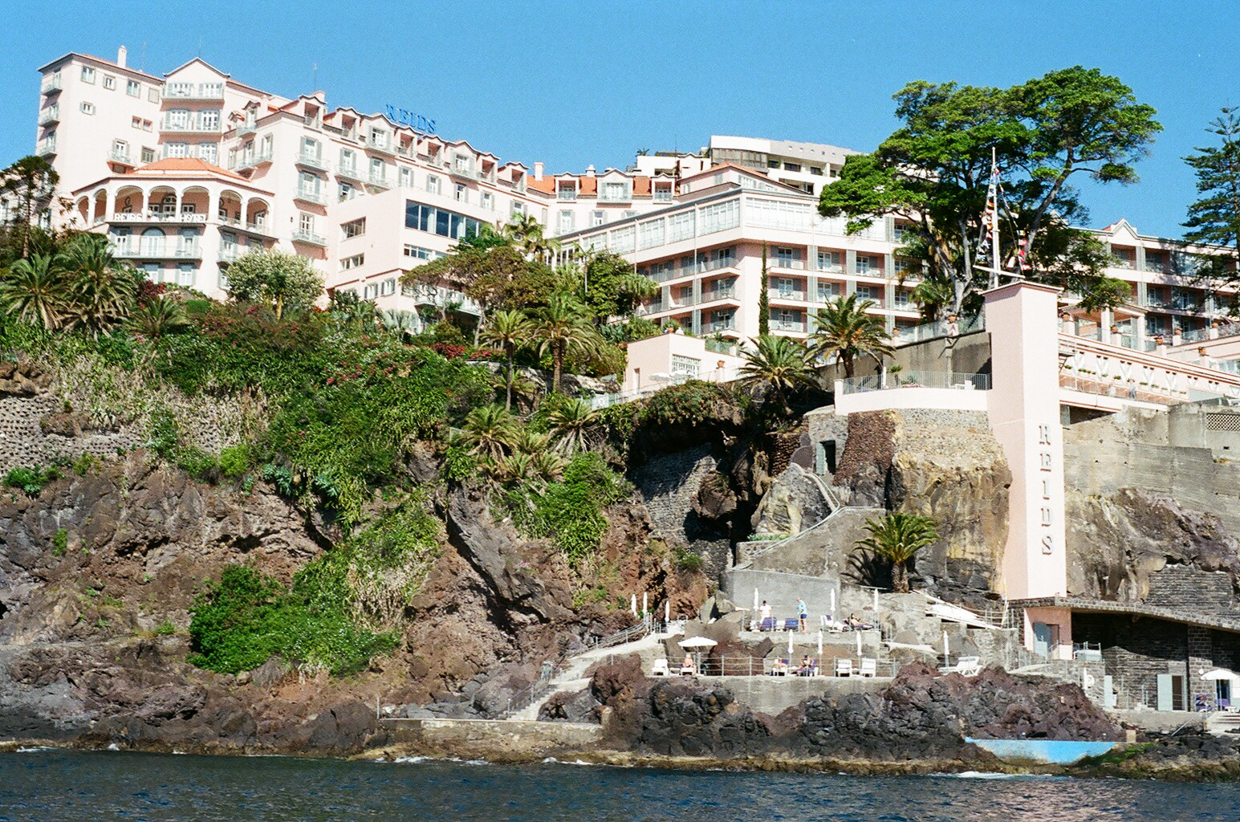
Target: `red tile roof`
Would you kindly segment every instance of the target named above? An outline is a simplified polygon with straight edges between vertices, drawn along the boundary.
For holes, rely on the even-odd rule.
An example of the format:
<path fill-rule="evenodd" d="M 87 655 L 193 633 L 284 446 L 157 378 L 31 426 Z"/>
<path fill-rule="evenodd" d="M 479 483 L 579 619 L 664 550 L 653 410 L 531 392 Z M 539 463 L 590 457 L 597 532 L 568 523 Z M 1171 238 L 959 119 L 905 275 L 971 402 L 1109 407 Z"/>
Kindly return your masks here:
<path fill-rule="evenodd" d="M 136 169 L 132 174 L 142 174 L 146 172 L 195 172 L 208 173 L 227 177 L 243 181 L 250 182 L 247 178 L 197 158 L 165 158 Z"/>

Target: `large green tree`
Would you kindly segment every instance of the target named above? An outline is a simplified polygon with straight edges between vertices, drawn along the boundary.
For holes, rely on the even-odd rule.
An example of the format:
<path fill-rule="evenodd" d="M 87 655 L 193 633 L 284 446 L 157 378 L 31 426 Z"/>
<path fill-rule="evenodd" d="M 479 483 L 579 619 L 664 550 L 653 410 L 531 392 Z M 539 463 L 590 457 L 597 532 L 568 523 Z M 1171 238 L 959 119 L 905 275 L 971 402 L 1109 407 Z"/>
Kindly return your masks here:
<path fill-rule="evenodd" d="M 58 264 L 64 273 L 69 293 L 68 322 L 82 327 L 92 334 L 106 333 L 127 319 L 135 301 L 140 275 L 133 269 L 114 258 L 107 240 L 102 234 L 82 233 L 73 238 L 57 258 Z"/>
<path fill-rule="evenodd" d="M 303 256 L 273 250 L 256 250 L 245 254 L 230 264 L 226 272 L 228 292 L 236 301 L 258 303 L 270 306 L 279 320 L 287 312 L 309 309 L 323 292 L 323 277 Z"/>
<path fill-rule="evenodd" d="M 598 323 L 605 323 L 610 320 L 630 317 L 643 300 L 653 296 L 659 287 L 653 280 L 636 272 L 632 263 L 620 255 L 609 252 L 594 252 L 584 256 L 581 262 L 581 298 Z"/>
<path fill-rule="evenodd" d="M 818 312 L 810 341 L 810 350 L 824 357 L 837 356 L 847 378 L 855 376 L 855 364 L 858 357 L 871 356 L 877 361 L 892 353 L 889 336 L 880 317 L 867 313 L 876 304 L 871 300 L 858 301 L 855 293 L 833 300 Z"/>
<path fill-rule="evenodd" d="M 521 311 L 498 311 L 491 315 L 487 324 L 481 331 L 481 337 L 483 341 L 500 349 L 505 354 L 507 369 L 504 383 L 505 391 L 505 410 L 511 410 L 513 390 L 515 386 L 514 373 L 514 360 L 517 352 L 531 342 L 532 326 L 530 319 Z"/>
<path fill-rule="evenodd" d="M 7 229 L 15 239 L 23 258 L 30 256 L 33 233 L 37 224 L 49 215 L 54 201 L 54 192 L 59 180 L 58 174 L 44 158 L 37 156 L 28 156 L 18 160 L 0 172 L 0 197 L 11 205 L 11 217 Z"/>
<path fill-rule="evenodd" d="M 1240 276 L 1235 266 L 1240 263 L 1240 120 L 1238 107 L 1226 107 L 1206 130 L 1218 138 L 1216 144 L 1195 149 L 1198 153 L 1184 159 L 1195 171 L 1198 199 L 1189 206 L 1185 224 L 1185 239 L 1190 242 L 1216 245 L 1228 249 L 1225 253 L 1212 258 L 1206 273 L 1220 285 L 1235 283 Z M 1233 314 L 1238 306 L 1233 302 Z"/>
<path fill-rule="evenodd" d="M 815 372 L 809 360 L 809 353 L 803 345 L 788 337 L 767 335 L 758 337 L 754 342 L 754 347 L 744 351 L 745 362 L 740 369 L 741 379 L 747 385 L 762 389 L 778 406 L 779 413 L 785 417 L 791 414 L 788 401 L 789 394 L 801 388 L 815 385 Z"/>
<path fill-rule="evenodd" d="M 869 519 L 864 524 L 869 536 L 857 542 L 856 546 L 890 562 L 892 569 L 892 591 L 898 593 L 909 593 L 908 566 L 919 550 L 938 541 L 938 536 L 935 522 L 931 517 L 902 512 L 892 512 L 881 520 Z"/>
<path fill-rule="evenodd" d="M 553 390 L 559 391 L 562 387 L 562 375 L 565 358 L 571 354 L 591 355 L 598 352 L 602 345 L 602 339 L 590 320 L 588 311 L 580 301 L 570 295 L 552 294 L 545 307 L 538 311 L 533 320 L 533 331 L 540 353 L 550 353 L 553 365 Z"/>
<path fill-rule="evenodd" d="M 993 157 L 1000 170 L 1010 213 L 1005 215 L 1000 238 L 1000 265 L 1006 271 L 1018 270 L 1018 237 L 1022 231 L 1028 241 L 1030 272 L 1035 278 L 1056 279 L 1063 273 L 1059 258 L 1066 252 L 1096 263 L 1099 257 L 1071 250 L 1087 237 L 1070 224 L 1087 216 L 1071 183 L 1082 176 L 1101 182 L 1136 183 L 1135 165 L 1161 129 L 1152 107 L 1138 102 L 1127 84 L 1098 70 L 1078 66 L 1056 71 L 1007 89 L 918 81 L 909 84 L 894 96 L 900 127 L 871 154 L 848 157 L 837 182 L 823 189 L 818 210 L 825 216 L 847 216 L 849 232 L 862 230 L 882 215 L 894 215 L 908 221 L 913 238 L 909 248 L 919 248 L 928 279 L 952 286 L 952 311 L 959 313 L 991 279 L 990 273 L 978 271 L 975 256 Z"/>

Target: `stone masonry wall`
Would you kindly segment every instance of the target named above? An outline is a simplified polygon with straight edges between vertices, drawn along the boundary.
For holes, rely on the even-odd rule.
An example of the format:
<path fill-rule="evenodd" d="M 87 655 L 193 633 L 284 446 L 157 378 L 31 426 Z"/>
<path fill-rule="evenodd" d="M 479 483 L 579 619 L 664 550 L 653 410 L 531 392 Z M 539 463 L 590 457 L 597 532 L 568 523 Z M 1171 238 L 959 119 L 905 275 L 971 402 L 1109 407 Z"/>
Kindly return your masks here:
<path fill-rule="evenodd" d="M 1230 575 L 1224 572 L 1205 572 L 1187 565 L 1169 564 L 1162 569 L 1150 575 L 1150 591 L 1144 602 L 1149 605 L 1186 609 L 1199 614 L 1234 615 L 1234 590 Z"/>
<path fill-rule="evenodd" d="M 718 534 L 700 524 L 693 508 L 693 501 L 704 478 L 716 470 L 719 463 L 710 446 L 706 444 L 651 458 L 643 465 L 636 485 L 649 512 L 655 536 L 674 537 L 683 533 L 688 542 L 688 548 L 702 557 L 707 578 L 717 579 L 731 563 L 731 544 L 726 534 Z"/>
<path fill-rule="evenodd" d="M 1113 678 L 1113 685 L 1127 700 L 1153 708 L 1157 707 L 1157 678 L 1159 674 L 1189 675 L 1187 629 L 1185 625 L 1149 618 L 1133 619 L 1127 615 L 1075 614 L 1073 618 L 1073 641 L 1101 644 L 1106 670 Z"/>
<path fill-rule="evenodd" d="M 0 475 L 18 467 L 46 466 L 58 461 L 75 459 L 85 453 L 104 458 L 127 452 L 141 443 L 141 439 L 132 431 L 103 432 L 99 431 L 85 431 L 79 436 L 65 436 L 53 433 L 44 433 L 40 421 L 59 411 L 59 402 L 54 396 L 46 395 L 31 397 L 0 397 Z"/>

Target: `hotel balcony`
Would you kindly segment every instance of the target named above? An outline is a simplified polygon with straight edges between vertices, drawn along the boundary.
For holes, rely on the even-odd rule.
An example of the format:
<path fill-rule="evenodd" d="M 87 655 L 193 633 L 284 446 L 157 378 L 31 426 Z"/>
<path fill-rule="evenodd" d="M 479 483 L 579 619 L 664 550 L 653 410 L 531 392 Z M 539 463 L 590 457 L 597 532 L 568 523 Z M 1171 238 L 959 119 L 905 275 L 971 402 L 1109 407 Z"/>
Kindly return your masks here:
<path fill-rule="evenodd" d="M 768 297 L 773 300 L 804 302 L 807 298 L 806 291 L 799 289 L 781 289 L 772 288 L 768 289 Z"/>
<path fill-rule="evenodd" d="M 257 124 L 254 122 L 244 122 L 237 125 L 235 130 L 238 137 L 254 133 L 257 128 Z"/>
<path fill-rule="evenodd" d="M 373 187 L 386 190 L 392 187 L 392 180 L 384 175 L 377 175 L 372 173 L 366 180 L 367 184 Z"/>
<path fill-rule="evenodd" d="M 786 258 L 770 258 L 768 261 L 768 267 L 772 269 L 803 270 L 807 269 L 806 260 Z"/>
<path fill-rule="evenodd" d="M 463 167 L 453 164 L 447 169 L 450 174 L 459 177 L 470 180 L 476 180 L 480 179 L 481 175 L 471 167 Z"/>
<path fill-rule="evenodd" d="M 232 262 L 239 258 L 242 254 L 242 247 L 234 245 L 229 246 L 221 246 L 219 250 L 217 260 L 220 262 Z"/>
<path fill-rule="evenodd" d="M 328 162 L 320 155 L 316 155 L 304 152 L 298 155 L 296 161 L 297 165 L 323 171 L 328 171 Z"/>
<path fill-rule="evenodd" d="M 306 244 L 324 248 L 328 245 L 326 238 L 313 232 L 297 229 L 293 234 L 292 238 L 293 242 L 300 242 Z"/>
<path fill-rule="evenodd" d="M 795 333 L 806 333 L 806 324 L 805 320 L 788 320 L 771 318 L 770 325 L 771 330 Z"/>
<path fill-rule="evenodd" d="M 365 144 L 367 149 L 375 153 L 393 157 L 397 156 L 397 151 L 395 146 L 391 142 L 381 143 L 366 141 Z"/>
<path fill-rule="evenodd" d="M 320 205 L 326 205 L 326 197 L 319 191 L 304 189 L 299 188 L 296 193 L 294 199 Z"/>
<path fill-rule="evenodd" d="M 701 303 L 729 299 L 736 300 L 735 285 L 729 285 L 707 289 L 703 289 L 701 295 Z"/>
<path fill-rule="evenodd" d="M 713 334 L 736 330 L 736 323 L 735 318 L 730 318 L 726 320 L 718 320 L 705 323 L 702 324 L 702 332 L 708 334 Z M 729 352 L 720 352 L 724 354 Z"/>
<path fill-rule="evenodd" d="M 42 79 L 41 86 L 41 94 L 48 95 L 56 93 L 62 90 L 63 86 L 62 82 L 62 78 L 59 72 L 57 72 Z"/>
<path fill-rule="evenodd" d="M 170 249 L 162 247 L 137 247 L 121 245 L 112 247 L 113 256 L 119 259 L 170 259 L 193 260 L 201 259 L 201 250 L 198 246 L 190 247 L 178 247 Z"/>
<path fill-rule="evenodd" d="M 108 154 L 109 162 L 129 166 L 133 166 L 134 164 L 129 153 L 120 151 L 114 149 Z"/>
<path fill-rule="evenodd" d="M 273 156 L 272 151 L 268 150 L 244 156 L 239 159 L 237 170 L 244 170 L 253 169 L 263 165 L 273 162 Z"/>
<path fill-rule="evenodd" d="M 274 232 L 270 229 L 265 220 L 261 221 L 259 220 L 244 222 L 238 219 L 230 217 L 220 217 L 219 222 L 223 225 L 227 226 L 250 233 L 262 235 L 266 237 L 275 237 Z"/>
<path fill-rule="evenodd" d="M 220 134 L 219 122 L 209 125 L 192 120 L 181 123 L 174 123 L 165 118 L 160 125 L 160 131 L 166 134 Z"/>
<path fill-rule="evenodd" d="M 222 101 L 224 97 L 224 91 L 222 87 L 216 88 L 205 88 L 201 86 L 193 89 L 172 91 L 166 86 L 162 97 L 166 100 L 187 101 Z"/>
<path fill-rule="evenodd" d="M 366 182 L 369 176 L 356 166 L 337 165 L 335 172 L 337 177 L 358 182 Z"/>
<path fill-rule="evenodd" d="M 56 140 L 46 138 L 38 142 L 37 149 L 37 155 L 45 157 L 57 154 Z"/>
<path fill-rule="evenodd" d="M 59 104 L 55 103 L 41 110 L 37 125 L 43 126 L 50 125 L 59 121 Z"/>

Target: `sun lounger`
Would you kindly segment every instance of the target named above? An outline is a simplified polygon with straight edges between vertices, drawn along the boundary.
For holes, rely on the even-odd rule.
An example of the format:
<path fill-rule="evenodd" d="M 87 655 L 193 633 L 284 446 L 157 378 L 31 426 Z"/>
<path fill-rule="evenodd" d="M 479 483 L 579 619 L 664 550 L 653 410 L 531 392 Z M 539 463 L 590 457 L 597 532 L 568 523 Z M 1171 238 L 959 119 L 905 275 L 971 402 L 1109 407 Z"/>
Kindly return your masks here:
<path fill-rule="evenodd" d="M 862 658 L 860 665 L 860 676 L 865 677 L 875 677 L 877 673 L 877 660 L 873 658 Z"/>
<path fill-rule="evenodd" d="M 652 672 L 652 676 L 661 676 L 665 677 L 670 675 L 669 667 L 667 659 L 656 659 L 653 666 Z"/>
<path fill-rule="evenodd" d="M 785 631 L 794 631 L 799 630 L 800 623 L 798 618 L 787 618 L 784 620 L 783 629 Z"/>
<path fill-rule="evenodd" d="M 967 677 L 975 676 L 980 673 L 981 669 L 980 657 L 976 656 L 964 656 L 959 658 L 956 665 L 940 667 L 939 671 L 944 674 L 957 673 Z"/>
<path fill-rule="evenodd" d="M 772 617 L 767 617 L 761 620 L 760 630 L 765 632 L 767 631 L 775 631 L 775 619 Z"/>
<path fill-rule="evenodd" d="M 846 658 L 842 659 L 837 659 L 835 665 L 835 676 L 840 677 L 851 677 L 854 671 L 851 659 Z"/>

